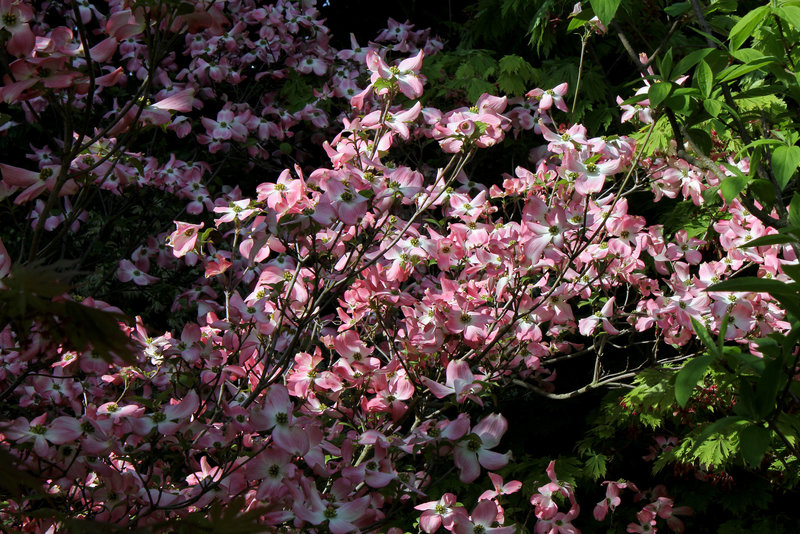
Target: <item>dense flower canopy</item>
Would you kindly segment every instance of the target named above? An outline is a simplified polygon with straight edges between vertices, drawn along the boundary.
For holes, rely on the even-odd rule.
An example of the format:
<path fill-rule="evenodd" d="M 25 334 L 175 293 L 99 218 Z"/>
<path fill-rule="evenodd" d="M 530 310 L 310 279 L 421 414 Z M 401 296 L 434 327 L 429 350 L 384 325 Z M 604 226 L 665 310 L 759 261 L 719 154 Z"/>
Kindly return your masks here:
<path fill-rule="evenodd" d="M 744 73 L 761 73 L 753 51 L 737 56 L 743 74 L 730 74 L 709 47 L 677 72 L 671 49 L 656 75 L 647 56 L 629 52 L 641 75 L 617 98 L 619 122 L 640 127 L 607 134 L 575 120 L 581 77 L 507 95 L 436 95 L 439 74 L 425 65 L 446 65 L 445 44 L 428 30 L 392 18 L 372 42 L 338 49 L 314 0 L 293 1 L 52 3 L 1 0 L 0 33 L 5 68 L 0 95 L 11 111 L 0 127 L 4 140 L 25 139 L 20 153 L 3 156 L 0 197 L 15 223 L 0 231 L 0 439 L 3 459 L 21 483 L 0 479 L 5 503 L 0 513 L 4 528 L 65 532 L 84 521 L 157 531 L 234 522 L 245 531 L 357 532 L 570 533 L 624 524 L 628 532 L 685 531 L 687 481 L 720 481 L 736 468 L 768 480 L 796 480 L 797 295 L 800 203 L 793 174 L 800 160 L 793 131 L 783 123 L 761 142 L 723 140 L 716 130 L 724 112 L 713 105 Z M 526 422 L 547 412 L 538 404 L 603 389 L 612 391 L 575 449 L 551 452 L 538 442 L 564 446 L 564 437 L 546 424 L 536 428 L 535 444 L 522 435 Z M 595 1 L 568 14 L 583 43 L 603 36 L 614 14 Z M 676 492 L 647 470 L 627 469 L 626 459 L 674 467 Z M 505 147 L 523 147 L 528 160 L 506 159 L 501 177 L 481 174 Z M 682 226 L 650 214 L 641 205 L 667 205 L 688 214 Z M 762 21 L 765 30 L 798 32 L 796 8 L 774 12 L 789 28 Z M 728 43 L 742 45 L 737 29 L 759 10 L 733 18 Z M 590 519 L 580 511 L 603 494 Z M 768 165 L 761 147 L 779 145 Z"/>

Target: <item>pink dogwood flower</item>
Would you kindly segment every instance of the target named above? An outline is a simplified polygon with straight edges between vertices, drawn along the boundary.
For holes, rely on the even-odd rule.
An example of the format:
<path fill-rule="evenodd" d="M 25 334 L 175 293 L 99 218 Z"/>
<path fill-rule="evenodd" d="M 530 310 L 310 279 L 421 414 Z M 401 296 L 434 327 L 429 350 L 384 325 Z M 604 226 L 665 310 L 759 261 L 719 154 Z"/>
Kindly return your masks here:
<path fill-rule="evenodd" d="M 552 89 L 544 90 L 537 88 L 526 93 L 526 97 L 539 101 L 539 110 L 544 111 L 550 109 L 554 106 L 561 111 L 567 112 L 568 109 L 563 97 L 566 95 L 568 88 L 568 84 L 565 82 Z"/>
<path fill-rule="evenodd" d="M 423 512 L 419 520 L 420 528 L 426 533 L 431 534 L 435 532 L 443 525 L 446 529 L 452 531 L 455 519 L 459 517 L 468 518 L 467 510 L 462 506 L 457 506 L 457 496 L 451 493 L 446 493 L 437 501 L 430 501 L 426 503 L 415 506 L 415 509 Z"/>
<path fill-rule="evenodd" d="M 205 223 L 195 224 L 187 223 L 178 221 L 174 221 L 177 228 L 169 237 L 169 244 L 172 248 L 174 257 L 182 257 L 194 249 L 200 231 L 203 227 Z"/>
<path fill-rule="evenodd" d="M 456 444 L 454 455 L 455 466 L 460 470 L 459 480 L 464 483 L 471 483 L 479 477 L 481 466 L 489 470 L 495 470 L 500 469 L 506 465 L 510 457 L 510 453 L 501 454 L 490 450 L 499 444 L 500 440 L 509 426 L 506 420 L 501 414 L 490 414 L 483 419 L 474 427 L 472 432 Z"/>
<path fill-rule="evenodd" d="M 514 526 L 504 526 L 493 527 L 492 525 L 496 523 L 499 513 L 497 505 L 492 500 L 481 500 L 476 506 L 469 518 L 462 516 L 457 516 L 454 521 L 453 533 L 458 534 L 473 534 L 477 533 L 486 534 L 513 534 L 516 530 Z"/>
<path fill-rule="evenodd" d="M 271 431 L 273 441 L 283 450 L 291 454 L 302 456 L 308 452 L 310 447 L 309 435 L 295 423 L 293 414 L 294 406 L 285 387 L 281 385 L 273 385 L 267 393 L 263 407 L 258 407 L 252 410 L 250 419 L 254 429 L 261 431 Z"/>
<path fill-rule="evenodd" d="M 423 92 L 423 82 L 419 72 L 422 65 L 423 55 L 422 49 L 414 56 L 401 61 L 397 66 L 389 66 L 376 50 L 370 49 L 366 56 L 366 63 L 371 73 L 371 83 L 375 84 L 379 79 L 396 82 L 400 92 L 410 99 L 419 98 Z M 388 87 L 377 91 L 379 95 L 388 92 Z"/>
<path fill-rule="evenodd" d="M 482 401 L 475 395 L 483 389 L 480 383 L 476 383 L 475 376 L 472 372 L 468 363 L 464 361 L 455 360 L 448 363 L 446 371 L 446 381 L 444 385 L 434 381 L 427 377 L 420 377 L 421 381 L 428 387 L 435 397 L 440 399 L 455 394 L 456 400 L 459 404 L 465 402 L 468 398 L 482 406 Z"/>
<path fill-rule="evenodd" d="M 117 273 L 118 279 L 123 282 L 133 281 L 136 285 L 143 286 L 151 284 L 159 280 L 157 277 L 147 274 L 133 264 L 130 260 L 125 259 L 120 261 L 120 264 Z"/>
<path fill-rule="evenodd" d="M 592 334 L 599 323 L 602 323 L 603 330 L 608 334 L 613 335 L 619 334 L 619 331 L 611 324 L 609 320 L 613 315 L 615 297 L 611 297 L 603 306 L 601 310 L 588 317 L 579 320 L 579 330 L 582 335 L 588 336 Z"/>
<path fill-rule="evenodd" d="M 180 401 L 174 400 L 161 410 L 138 419 L 134 424 L 135 430 L 141 435 L 147 435 L 151 430 L 156 429 L 160 435 L 168 436 L 176 434 L 179 430 L 190 422 L 190 416 L 199 408 L 199 398 L 196 392 L 192 390 Z"/>
<path fill-rule="evenodd" d="M 16 56 L 27 56 L 32 52 L 35 44 L 35 36 L 28 23 L 34 16 L 33 10 L 30 6 L 18 0 L 0 0 L 0 30 L 4 29 L 10 33 L 11 37 L 6 44 L 6 48 L 11 55 Z"/>
<path fill-rule="evenodd" d="M 602 162 L 595 162 L 590 159 L 590 155 L 587 150 L 577 151 L 569 150 L 564 153 L 563 163 L 565 168 L 568 172 L 568 177 L 573 178 L 575 182 L 575 190 L 582 195 L 587 195 L 601 191 L 605 182 L 605 177 L 619 172 L 622 166 L 622 160 L 610 160 Z"/>
<path fill-rule="evenodd" d="M 479 496 L 479 500 L 490 499 L 494 499 L 501 495 L 506 495 L 514 493 L 518 491 L 522 488 L 522 482 L 515 480 L 509 482 L 503 485 L 503 478 L 497 474 L 489 472 L 488 475 L 492 482 L 494 487 L 494 490 L 488 490 Z"/>
<path fill-rule="evenodd" d="M 63 416 L 59 417 L 47 423 L 47 414 L 43 414 L 29 421 L 23 417 L 18 418 L 9 426 L 1 430 L 7 439 L 21 443 L 33 441 L 33 452 L 42 457 L 47 457 L 50 443 L 58 445 L 69 443 L 75 440 L 83 433 L 79 421 L 73 417 Z"/>

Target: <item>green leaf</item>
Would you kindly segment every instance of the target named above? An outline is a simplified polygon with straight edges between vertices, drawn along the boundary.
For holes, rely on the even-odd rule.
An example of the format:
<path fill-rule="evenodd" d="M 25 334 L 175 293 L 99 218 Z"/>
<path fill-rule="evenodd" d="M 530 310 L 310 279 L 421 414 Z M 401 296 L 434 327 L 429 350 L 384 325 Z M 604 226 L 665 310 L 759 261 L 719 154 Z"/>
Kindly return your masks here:
<path fill-rule="evenodd" d="M 0 487 L 2 489 L 6 499 L 9 495 L 16 499 L 29 498 L 42 489 L 41 481 L 35 477 L 29 472 L 21 468 L 19 459 L 4 449 L 0 449 Z"/>
<path fill-rule="evenodd" d="M 707 468 L 710 468 L 724 464 L 735 453 L 735 447 L 731 436 L 717 432 L 707 436 L 697 447 L 697 460 Z"/>
<path fill-rule="evenodd" d="M 746 150 L 763 145 L 781 145 L 783 144 L 780 140 L 776 139 L 759 139 L 748 144 L 743 147 L 737 151 L 737 157 L 742 155 Z"/>
<path fill-rule="evenodd" d="M 596 480 L 604 478 L 606 474 L 608 457 L 602 454 L 595 454 L 586 460 L 585 465 L 585 471 L 591 478 Z"/>
<path fill-rule="evenodd" d="M 785 6 L 779 7 L 774 7 L 772 10 L 776 15 L 790 24 L 797 30 L 800 30 L 800 7 L 794 6 Z"/>
<path fill-rule="evenodd" d="M 695 145 L 700 149 L 703 154 L 710 154 L 713 147 L 713 143 L 711 135 L 703 129 L 697 128 L 690 128 L 687 132 L 687 134 Z"/>
<path fill-rule="evenodd" d="M 777 280 L 752 277 L 741 277 L 723 281 L 708 287 L 707 291 L 765 292 L 774 296 L 783 295 L 797 298 L 796 290 L 797 284 L 788 284 Z"/>
<path fill-rule="evenodd" d="M 772 294 L 772 295 L 786 311 L 792 314 L 795 318 L 800 319 L 800 295 L 795 293 L 790 295 L 778 294 Z"/>
<path fill-rule="evenodd" d="M 749 187 L 752 193 L 761 201 L 762 205 L 766 204 L 770 205 L 775 202 L 776 196 L 775 189 L 772 183 L 766 180 L 760 179 L 754 179 L 750 181 Z M 752 172 L 756 170 L 757 166 L 753 165 L 751 168 Z"/>
<path fill-rule="evenodd" d="M 708 63 L 703 60 L 698 63 L 695 73 L 698 87 L 705 98 L 710 96 L 713 85 L 713 73 Z"/>
<path fill-rule="evenodd" d="M 755 399 L 755 408 L 758 415 L 765 418 L 775 410 L 776 406 L 776 399 L 782 380 L 784 373 L 784 367 L 782 358 L 773 358 L 768 361 L 757 385 L 757 395 Z"/>
<path fill-rule="evenodd" d="M 602 23 L 607 27 L 615 15 L 621 1 L 622 0 L 590 0 L 590 5 Z"/>
<path fill-rule="evenodd" d="M 669 82 L 662 82 L 660 83 L 656 83 L 651 86 L 648 92 L 648 97 L 650 101 L 651 107 L 655 108 L 656 107 L 667 98 L 671 91 L 673 84 Z"/>
<path fill-rule="evenodd" d="M 729 33 L 730 46 L 732 50 L 736 50 L 753 34 L 755 30 L 766 18 L 769 12 L 769 6 L 762 6 L 751 11 L 741 18 L 731 29 Z"/>
<path fill-rule="evenodd" d="M 777 244 L 785 244 L 797 242 L 797 239 L 789 235 L 783 234 L 770 234 L 772 235 L 763 236 L 750 241 L 740 246 L 739 248 L 747 248 L 761 246 L 767 246 Z"/>
<path fill-rule="evenodd" d="M 178 15 L 187 15 L 195 12 L 196 6 L 189 2 L 182 2 L 177 6 L 176 13 Z"/>
<path fill-rule="evenodd" d="M 595 14 L 591 7 L 584 7 L 581 12 L 576 15 L 570 15 L 570 21 L 566 31 L 570 32 L 574 30 L 574 29 L 582 27 L 584 25 L 595 16 Z"/>
<path fill-rule="evenodd" d="M 687 1 L 683 2 L 678 2 L 668 6 L 664 8 L 664 12 L 673 17 L 678 17 L 689 11 L 692 7 L 690 2 Z"/>
<path fill-rule="evenodd" d="M 706 347 L 711 355 L 719 357 L 720 353 L 715 342 L 710 333 L 703 323 L 694 318 L 691 318 L 692 325 L 695 332 Z"/>
<path fill-rule="evenodd" d="M 746 177 L 740 176 L 731 176 L 725 178 L 720 185 L 720 189 L 727 204 L 729 203 L 734 199 L 747 187 L 748 181 Z"/>
<path fill-rule="evenodd" d="M 742 456 L 747 463 L 752 467 L 758 467 L 761 463 L 770 445 L 771 439 L 770 432 L 761 425 L 753 424 L 739 430 L 739 437 Z"/>
<path fill-rule="evenodd" d="M 387 89 L 392 89 L 397 83 L 390 80 L 382 78 L 378 78 L 373 84 L 373 87 L 376 93 L 382 90 Z"/>
<path fill-rule="evenodd" d="M 733 80 L 751 72 L 758 70 L 772 63 L 778 63 L 777 57 L 769 56 L 764 57 L 745 64 L 739 65 L 733 65 L 723 70 L 717 77 L 717 82 L 724 82 Z"/>
<path fill-rule="evenodd" d="M 677 375 L 675 383 L 675 397 L 678 403 L 682 407 L 684 408 L 690 397 L 692 392 L 698 383 L 705 375 L 709 366 L 714 359 L 713 355 L 703 355 L 694 358 L 687 362 Z"/>
<path fill-rule="evenodd" d="M 715 49 L 711 48 L 703 48 L 690 53 L 680 60 L 673 71 L 673 73 L 677 76 L 683 75 L 691 68 L 711 53 Z"/>
<path fill-rule="evenodd" d="M 731 52 L 731 55 L 737 59 L 741 62 L 746 64 L 752 62 L 768 57 L 762 52 L 753 48 L 743 48 Z"/>
<path fill-rule="evenodd" d="M 662 60 L 659 63 L 659 68 L 661 75 L 662 79 L 666 80 L 671 79 L 671 75 L 673 64 L 673 56 L 672 49 L 671 47 L 664 55 Z"/>
<path fill-rule="evenodd" d="M 692 451 L 696 451 L 711 435 L 721 433 L 722 431 L 735 424 L 743 421 L 742 417 L 734 416 L 727 416 L 713 422 L 705 428 L 695 441 L 693 446 Z"/>
<path fill-rule="evenodd" d="M 782 267 L 785 274 L 789 276 L 795 281 L 800 281 L 800 265 L 796 264 L 784 264 Z"/>
<path fill-rule="evenodd" d="M 795 227 L 800 227 L 800 195 L 796 192 L 794 192 L 788 211 L 788 216 L 790 224 Z"/>
<path fill-rule="evenodd" d="M 777 182 L 781 189 L 784 189 L 800 164 L 800 146 L 789 146 L 783 145 L 778 147 L 773 151 L 772 158 L 772 168 Z"/>
<path fill-rule="evenodd" d="M 719 101 L 712 99 L 704 99 L 703 102 L 703 107 L 711 116 L 716 117 L 718 116 L 722 109 L 722 105 Z"/>

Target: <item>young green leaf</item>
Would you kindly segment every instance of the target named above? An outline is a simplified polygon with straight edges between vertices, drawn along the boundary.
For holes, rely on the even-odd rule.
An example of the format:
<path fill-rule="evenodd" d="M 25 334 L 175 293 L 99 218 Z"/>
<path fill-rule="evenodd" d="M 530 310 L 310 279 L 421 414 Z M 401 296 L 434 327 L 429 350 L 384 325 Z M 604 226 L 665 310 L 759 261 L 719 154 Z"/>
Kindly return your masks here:
<path fill-rule="evenodd" d="M 793 195 L 788 211 L 788 216 L 790 224 L 795 227 L 800 227 L 800 196 L 796 191 Z"/>
<path fill-rule="evenodd" d="M 773 7 L 772 9 L 773 13 L 790 24 L 796 29 L 800 30 L 800 7 L 796 6 L 790 6 L 787 5 L 779 7 Z"/>
<path fill-rule="evenodd" d="M 581 12 L 576 15 L 570 15 L 570 21 L 567 30 L 569 32 L 573 31 L 574 29 L 582 27 L 584 25 L 595 16 L 594 11 L 589 7 L 584 7 Z"/>
<path fill-rule="evenodd" d="M 659 68 L 662 79 L 666 80 L 671 79 L 671 76 L 673 64 L 673 55 L 671 48 L 666 51 L 663 58 L 659 63 Z"/>
<path fill-rule="evenodd" d="M 722 109 L 722 105 L 719 101 L 712 99 L 704 99 L 703 102 L 703 106 L 706 111 L 713 117 L 717 117 Z"/>
<path fill-rule="evenodd" d="M 731 176 L 725 178 L 720 185 L 720 189 L 727 204 L 729 203 L 734 199 L 747 187 L 747 181 L 746 177 L 740 176 Z"/>
<path fill-rule="evenodd" d="M 723 281 L 708 287 L 707 291 L 730 291 L 753 292 L 759 292 L 768 293 L 774 295 L 796 296 L 798 284 L 788 284 L 777 280 L 752 277 L 741 277 Z"/>
<path fill-rule="evenodd" d="M 602 23 L 607 27 L 615 15 L 621 1 L 622 0 L 590 0 L 590 5 Z"/>
<path fill-rule="evenodd" d="M 664 12 L 673 17 L 679 17 L 692 8 L 691 3 L 687 1 L 675 3 L 664 8 Z"/>
<path fill-rule="evenodd" d="M 747 463 L 752 467 L 758 467 L 761 463 L 770 445 L 770 432 L 762 426 L 756 424 L 752 424 L 739 430 L 739 437 L 742 456 Z"/>
<path fill-rule="evenodd" d="M 750 241 L 740 246 L 739 248 L 747 248 L 761 246 L 765 246 L 777 244 L 785 244 L 797 242 L 797 239 L 789 235 L 783 234 L 770 234 L 772 235 L 763 236 Z"/>
<path fill-rule="evenodd" d="M 705 375 L 709 366 L 715 357 L 711 355 L 703 355 L 694 358 L 688 361 L 676 376 L 675 387 L 675 396 L 678 403 L 681 407 L 685 407 L 695 387 L 698 383 Z"/>
<path fill-rule="evenodd" d="M 696 70 L 696 78 L 698 87 L 705 98 L 710 96 L 713 84 L 713 73 L 708 63 L 703 60 L 698 63 Z"/>
<path fill-rule="evenodd" d="M 608 457 L 602 454 L 594 454 L 588 458 L 585 463 L 585 472 L 593 479 L 598 480 L 606 476 Z"/>
<path fill-rule="evenodd" d="M 711 48 L 704 48 L 702 49 L 696 50 L 688 54 L 682 59 L 677 64 L 673 71 L 674 75 L 679 76 L 684 74 L 691 68 L 711 53 L 715 49 Z"/>
<path fill-rule="evenodd" d="M 757 394 L 755 398 L 755 406 L 758 416 L 766 418 L 776 407 L 776 398 L 781 385 L 783 381 L 784 371 L 783 358 L 773 358 L 768 361 L 757 385 Z"/>
<path fill-rule="evenodd" d="M 736 23 L 731 29 L 729 33 L 730 46 L 732 50 L 738 49 L 753 33 L 758 26 L 765 20 L 769 13 L 769 6 L 762 6 L 749 12 Z"/>
<path fill-rule="evenodd" d="M 800 146 L 789 146 L 783 145 L 774 149 L 772 156 L 772 166 L 775 178 L 782 191 L 788 183 L 800 164 Z"/>
<path fill-rule="evenodd" d="M 796 281 L 800 281 L 800 265 L 796 264 L 786 264 L 782 266 L 785 273 L 786 274 Z"/>
<path fill-rule="evenodd" d="M 667 98 L 672 89 L 672 84 L 668 82 L 663 82 L 659 83 L 656 83 L 651 86 L 648 93 L 648 97 L 650 101 L 651 107 L 656 107 Z"/>

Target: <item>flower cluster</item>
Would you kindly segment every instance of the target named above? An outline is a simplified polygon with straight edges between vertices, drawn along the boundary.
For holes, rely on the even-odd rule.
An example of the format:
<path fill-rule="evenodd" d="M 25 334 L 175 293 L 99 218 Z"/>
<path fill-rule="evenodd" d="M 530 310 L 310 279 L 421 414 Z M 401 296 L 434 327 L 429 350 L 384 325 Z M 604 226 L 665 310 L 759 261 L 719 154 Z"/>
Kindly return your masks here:
<path fill-rule="evenodd" d="M 119 326 L 137 348 L 130 360 L 90 343 L 78 349 L 53 335 L 55 319 L 38 320 L 26 331 L 8 323 L 0 333 L 0 401 L 26 408 L 2 414 L 0 440 L 17 465 L 34 475 L 63 515 L 136 527 L 156 524 L 243 498 L 243 511 L 257 510 L 260 525 L 337 534 L 392 526 L 399 511 L 416 516 L 423 531 L 512 533 L 516 519 L 504 517 L 503 499 L 523 486 L 498 474 L 512 459 L 504 438 L 510 424 L 493 399 L 516 387 L 552 394 L 559 356 L 596 358 L 595 387 L 631 376 L 607 364 L 606 341 L 622 347 L 636 339 L 664 340 L 678 352 L 692 341 L 692 318 L 741 342 L 788 326 L 779 307 L 762 293 L 707 293 L 708 286 L 752 266 L 763 278 L 786 279 L 784 266 L 798 262 L 791 248 L 779 244 L 740 250 L 747 241 L 776 232 L 732 200 L 708 224 L 715 233 L 668 232 L 637 214 L 629 199 L 634 191 L 704 203 L 703 193 L 718 184 L 718 175 L 673 156 L 645 158 L 633 138 L 594 136 L 580 123 L 561 127 L 552 114 L 565 109 L 566 84 L 531 91 L 516 102 L 484 93 L 473 106 L 450 109 L 423 108 L 421 64 L 441 43 L 396 21 L 369 47 L 335 51 L 313 2 L 280 1 L 267 7 L 245 0 L 216 5 L 189 2 L 190 13 L 110 2 L 101 9 L 88 3 L 63 14 L 79 29 L 47 26 L 48 11 L 64 7 L 3 1 L 1 6 L 13 63 L 0 91 L 31 123 L 61 100 L 83 111 L 124 93 L 102 127 L 71 131 L 63 142 L 30 149 L 38 171 L 3 163 L 0 196 L 35 206 L 30 216 L 35 233 L 80 230 L 86 191 L 119 196 L 129 187 L 151 188 L 180 199 L 186 213 L 119 262 L 117 277 L 121 283 L 147 286 L 157 281 L 150 265 L 200 276 L 181 295 L 194 314 L 179 331 L 151 333 L 141 320 Z M 243 153 L 253 162 L 280 157 L 279 143 L 300 135 L 300 122 L 312 124 L 329 162 L 309 170 L 299 164 L 274 174 L 254 165 L 242 169 L 264 174 L 255 186 L 212 189 L 215 166 L 196 157 L 146 153 L 133 134 L 157 126 L 214 162 Z M 573 485 L 557 478 L 551 462 L 546 483 L 529 499 L 537 533 L 579 532 L 572 524 L 580 510 Z M 511 130 L 535 140 L 537 156 L 488 188 L 472 181 L 469 164 L 477 152 L 500 145 Z M 658 488 L 627 531 L 653 532 L 659 520 L 681 533 L 680 509 Z M 37 515 L 38 497 L 19 495 L 0 514 L 5 523 L 30 530 L 58 528 L 58 520 Z M 437 494 L 436 480 L 450 474 L 466 485 L 487 473 L 493 484 L 468 510 L 451 491 Z M 300 76 L 317 77 L 317 93 L 294 112 L 282 99 Z M 632 482 L 606 482 L 606 497 L 593 512 L 599 522 L 618 506 L 623 488 L 640 494 Z M 180 36 L 186 48 L 155 59 L 149 43 Z M 112 305 L 87 297 L 75 309 L 120 312 Z M 0 279 L 11 280 L 11 257 L 0 240 Z M 427 149 L 424 166 L 406 155 L 413 145 Z M 335 122 L 334 101 L 347 108 L 328 139 L 325 130 Z M 245 80 L 272 89 L 243 91 Z M 75 300 L 61 292 L 52 301 Z M 645 361 L 662 358 L 655 348 Z"/>

